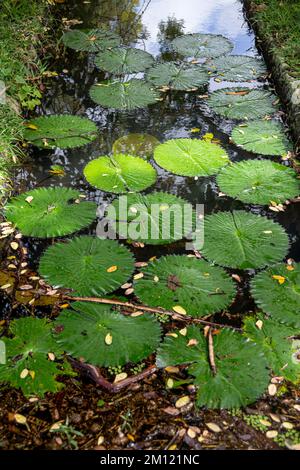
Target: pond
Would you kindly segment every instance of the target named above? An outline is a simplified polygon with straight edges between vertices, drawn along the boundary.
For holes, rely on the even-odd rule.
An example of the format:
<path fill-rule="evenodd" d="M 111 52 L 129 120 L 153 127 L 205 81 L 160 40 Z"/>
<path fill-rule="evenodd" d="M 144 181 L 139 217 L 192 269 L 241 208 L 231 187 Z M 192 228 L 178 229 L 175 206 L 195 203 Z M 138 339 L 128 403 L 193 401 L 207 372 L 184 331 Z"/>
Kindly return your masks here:
<path fill-rule="evenodd" d="M 241 81 L 242 72 L 237 67 L 236 77 L 230 66 L 225 73 L 208 62 L 207 82 L 202 85 L 174 86 L 168 78 L 157 86 L 161 94 L 147 106 L 130 110 L 96 104 L 89 93 L 92 86 L 98 92 L 101 87 L 94 85 L 112 77 L 103 68 L 95 66 L 95 54 L 68 49 L 56 64 L 57 77 L 51 81 L 38 114 L 75 114 L 88 118 L 97 125 L 98 133 L 94 141 L 74 149 L 32 149 L 32 160 L 16 175 L 16 182 L 21 191 L 39 187 L 67 187 L 82 191 L 89 201 L 97 202 L 100 219 L 110 203 L 116 200 L 116 191 L 104 191 L 87 182 L 85 167 L 100 156 L 112 155 L 113 146 L 118 139 L 129 134 L 149 134 L 162 144 L 175 139 L 193 139 L 193 144 L 201 142 L 209 155 L 210 148 L 219 149 L 221 158 L 229 159 L 232 163 L 256 161 L 257 167 L 264 161 L 280 162 L 282 168 L 291 166 L 287 151 L 272 152 L 277 127 L 265 145 L 271 146 L 272 160 L 263 146 L 256 147 L 261 129 L 269 126 L 271 117 L 260 121 L 251 142 L 257 151 L 252 151 L 246 139 L 238 146 L 251 124 L 250 111 L 258 119 L 274 112 L 263 112 L 260 107 L 270 109 L 269 99 L 275 111 L 273 119 L 276 126 L 282 125 L 283 112 L 277 106 L 277 98 L 268 92 L 275 92 L 267 73 L 258 73 L 264 66 L 255 45 L 254 37 L 245 20 L 240 2 L 231 0 L 200 1 L 196 0 L 162 0 L 115 2 L 94 0 L 86 2 L 69 2 L 66 25 L 82 29 L 107 28 L 120 36 L 123 44 L 151 54 L 158 63 L 181 62 L 180 48 L 170 47 L 170 43 L 185 34 L 198 33 L 220 35 L 231 40 L 233 47 L 222 37 L 217 47 L 224 47 L 231 55 L 248 56 L 251 64 L 248 68 L 249 79 Z M 215 313 L 213 321 L 240 328 L 244 314 L 256 308 L 249 289 L 249 282 L 256 270 L 282 260 L 286 256 L 296 262 L 300 261 L 299 240 L 300 233 L 299 204 L 291 203 L 281 206 L 287 198 L 274 196 L 275 202 L 262 195 L 257 199 L 241 194 L 236 186 L 240 177 L 248 177 L 245 172 L 224 176 L 223 186 L 215 177 L 222 165 L 210 172 L 216 155 L 212 153 L 210 161 L 205 154 L 207 169 L 192 173 L 191 166 L 199 164 L 191 158 L 186 167 L 177 168 L 181 156 L 190 152 L 182 141 L 181 148 L 171 148 L 167 158 L 159 153 L 160 145 L 145 160 L 156 170 L 156 181 L 145 185 L 141 200 L 150 200 L 153 192 L 162 191 L 181 198 L 194 206 L 203 204 L 205 216 L 226 213 L 226 217 L 219 220 L 219 233 L 207 224 L 207 248 L 204 243 L 204 255 L 213 263 L 203 275 L 208 277 L 218 270 L 224 291 L 217 288 L 213 294 L 209 292 L 207 302 L 203 301 L 201 316 L 206 317 L 213 305 Z M 64 269 L 64 249 L 56 253 L 53 239 L 24 238 L 31 266 L 37 270 L 40 257 L 50 245 L 49 257 L 43 258 L 40 273 L 56 270 L 56 280 Z M 172 243 L 127 243 L 137 262 L 147 262 L 149 258 L 175 254 L 187 254 L 182 237 L 175 237 Z M 239 223 L 243 224 L 244 213 L 232 211 L 247 211 L 246 217 L 255 224 L 259 215 L 267 216 L 256 236 L 256 244 L 247 251 L 247 237 L 234 245 L 226 232 L 226 223 L 235 224 L 236 239 L 240 237 Z M 243 99 L 257 90 L 267 97 L 265 101 L 255 97 L 253 103 L 247 104 L 238 120 L 222 117 L 218 102 L 213 104 L 210 97 L 222 96 L 225 100 Z M 162 303 L 166 292 L 152 286 L 150 295 L 146 287 L 137 289 L 145 304 L 160 307 L 158 297 Z M 181 286 L 179 276 L 186 268 L 174 261 L 173 271 L 168 276 L 167 287 L 172 294 Z M 227 267 L 227 272 L 236 282 L 237 294 L 233 302 L 231 288 L 215 264 Z M 130 301 L 135 301 L 135 292 L 124 278 L 125 290 L 115 289 L 114 293 Z M 207 67 L 203 56 L 176 68 L 176 76 L 189 67 Z M 188 281 L 193 287 L 194 277 L 189 278 L 187 269 L 185 300 L 194 314 L 192 302 L 198 307 L 197 290 L 194 298 L 188 299 Z M 233 402 L 225 398 L 220 401 L 209 398 L 201 402 L 217 408 L 220 403 L 230 408 Z M 81 229 L 80 234 L 95 235 L 97 226 L 95 221 L 88 229 Z M 127 73 L 127 79 L 143 79 L 143 72 Z M 286 277 L 274 271 L 272 278 L 283 283 L 287 282 Z M 181 302 L 172 309 L 179 314 L 185 315 L 186 311 Z M 289 235 L 289 251 L 287 255 L 286 236 L 278 224 L 272 224 L 270 220 L 280 224 Z M 146 173 L 142 173 L 133 184 L 142 186 Z M 235 248 L 245 254 L 245 261 L 236 258 Z M 105 337 L 105 345 L 110 346 L 113 340 L 108 332 Z M 84 262 L 93 267 L 93 259 L 86 254 Z M 266 240 L 273 230 L 276 234 L 268 246 Z M 117 271 L 119 267 L 112 263 L 107 272 Z M 226 295 L 227 303 L 218 302 L 218 296 Z M 145 276 L 152 276 L 159 282 L 159 277 L 150 270 Z M 61 175 L 54 174 L 53 165 L 59 166 Z M 226 108 L 234 117 L 235 104 Z M 56 264 L 58 258 L 48 259 L 60 254 L 62 266 Z M 281 192 L 286 195 L 285 184 L 281 180 Z M 197 249 L 188 253 L 201 258 Z M 158 79 L 149 71 L 149 81 Z M 190 341 L 198 343 L 202 339 L 192 337 Z M 295 176 L 288 172 L 291 181 L 295 184 Z M 297 286 L 293 285 L 296 306 Z M 288 272 L 295 269 L 291 260 Z M 232 198 L 228 180 L 231 176 Z M 164 308 L 171 309 L 166 299 Z M 162 353 L 161 364 L 167 361 Z M 77 265 L 74 260 L 74 280 Z M 209 363 L 215 376 L 214 364 Z M 161 209 L 165 200 L 159 200 Z M 263 183 L 259 182 L 249 192 Z M 86 315 L 93 315 L 87 310 Z M 230 219 L 232 213 L 237 215 Z"/>

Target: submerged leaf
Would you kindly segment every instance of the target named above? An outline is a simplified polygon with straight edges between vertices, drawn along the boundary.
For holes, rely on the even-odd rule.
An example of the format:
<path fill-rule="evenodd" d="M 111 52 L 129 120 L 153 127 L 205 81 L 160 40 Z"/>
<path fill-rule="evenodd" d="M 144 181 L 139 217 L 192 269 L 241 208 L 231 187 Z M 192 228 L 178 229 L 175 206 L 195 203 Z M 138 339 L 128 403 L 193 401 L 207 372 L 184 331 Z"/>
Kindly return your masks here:
<path fill-rule="evenodd" d="M 154 158 L 158 165 L 167 170 L 178 175 L 189 176 L 209 176 L 218 172 L 229 160 L 227 153 L 221 146 L 204 140 L 182 138 L 180 139 L 172 139 L 156 147 L 154 153 Z"/>
<path fill-rule="evenodd" d="M 104 83 L 99 83 L 91 87 L 90 94 L 91 99 L 96 103 L 104 107 L 125 110 L 130 110 L 147 107 L 149 105 L 156 102 L 158 95 L 145 81 L 138 79 L 132 79 L 127 82 L 116 81 Z"/>
<path fill-rule="evenodd" d="M 271 267 L 267 270 L 256 275 L 252 282 L 252 294 L 256 302 L 260 308 L 269 315 L 271 315 L 272 319 L 282 323 L 300 328 L 300 264 L 293 264 L 294 270 L 289 270 L 287 265 L 282 263 Z M 278 276 L 284 278 L 284 282 L 278 282 Z"/>
<path fill-rule="evenodd" d="M 197 399 L 197 405 L 212 408 L 236 408 L 250 404 L 263 394 L 269 383 L 269 376 L 266 361 L 260 349 L 252 342 L 246 341 L 241 334 L 227 329 L 222 330 L 219 335 L 214 336 L 214 351 L 216 367 L 216 373 L 214 374 L 209 363 L 207 342 L 201 330 L 195 326 L 190 326 L 187 331 L 187 336 L 177 335 L 177 337 L 166 337 L 158 352 L 157 361 L 158 367 L 163 367 L 184 364 L 189 364 L 189 374 L 195 377 L 194 383 L 198 386 Z M 191 347 L 187 346 L 189 340 L 195 340 L 198 342 Z"/>
<path fill-rule="evenodd" d="M 112 50 L 107 50 L 101 53 L 97 54 L 95 61 L 95 65 L 101 69 L 108 72 L 118 74 L 126 74 L 135 73 L 143 71 L 148 68 L 153 64 L 154 60 L 152 55 L 140 49 L 120 47 Z"/>
<path fill-rule="evenodd" d="M 62 287 L 73 289 L 72 295 L 91 296 L 101 295 L 112 292 L 125 283 L 132 274 L 134 270 L 134 262 L 133 257 L 129 250 L 114 240 L 96 238 L 88 236 L 81 236 L 71 240 L 66 243 L 57 243 L 49 247 L 45 252 L 41 258 L 39 268 L 40 274 L 52 285 L 56 287 Z M 107 272 L 107 269 L 113 265 L 119 266 L 114 272 Z"/>
<path fill-rule="evenodd" d="M 141 300 L 144 303 L 151 306 L 162 307 L 168 310 L 172 310 L 183 315 L 183 311 L 189 315 L 196 317 L 202 317 L 224 309 L 232 302 L 235 296 L 235 289 L 233 281 L 222 268 L 210 265 L 207 261 L 176 255 L 170 255 L 157 259 L 142 270 L 144 274 L 143 278 L 134 282 L 135 293 Z M 155 282 L 155 276 L 159 277 L 159 282 Z"/>
<path fill-rule="evenodd" d="M 96 304 L 82 303 L 77 302 L 72 305 L 72 310 L 65 310 L 59 316 L 56 321 L 56 325 L 62 326 L 61 332 L 56 335 L 56 338 L 61 347 L 69 354 L 77 358 L 83 358 L 87 362 L 99 366 L 121 366 L 129 362 L 139 362 L 155 351 L 160 341 L 161 330 L 158 322 L 151 315 L 145 315 L 133 318 L 121 314 L 111 310 L 108 306 Z"/>
<path fill-rule="evenodd" d="M 43 116 L 34 118 L 29 122 L 36 125 L 36 129 L 32 129 L 32 127 L 26 127 L 24 131 L 24 138 L 34 145 L 41 148 L 50 149 L 57 147 L 62 148 L 62 149 L 79 147 L 88 144 L 97 138 L 97 125 L 90 120 L 86 118 L 78 116 L 64 114 L 66 115 L 57 115 Z"/>
<path fill-rule="evenodd" d="M 153 154 L 155 147 L 161 143 L 156 137 L 148 134 L 144 134 L 132 133 L 127 135 L 126 135 L 119 138 L 113 143 L 112 150 L 114 154 L 127 154 L 137 156 L 144 158 L 150 158 Z"/>
<path fill-rule="evenodd" d="M 294 170 L 277 163 L 267 160 L 250 160 L 236 163 L 227 167 L 222 170 L 217 177 L 217 182 L 221 191 L 246 203 L 259 204 L 269 204 L 272 199 L 280 203 L 297 196 L 300 192 L 300 183 Z"/>
<path fill-rule="evenodd" d="M 152 165 L 141 158 L 122 154 L 118 154 L 111 156 L 102 156 L 94 160 L 92 160 L 84 167 L 84 174 L 88 182 L 92 185 L 104 191 L 116 193 L 125 193 L 129 191 L 142 191 L 156 182 L 156 172 Z"/>
<path fill-rule="evenodd" d="M 204 256 L 215 263 L 233 268 L 248 269 L 262 268 L 279 261 L 286 256 L 289 245 L 288 236 L 282 227 L 277 223 L 263 216 L 259 216 L 245 211 L 235 211 L 231 212 L 219 212 L 205 217 L 204 224 L 205 241 L 202 252 Z"/>
<path fill-rule="evenodd" d="M 284 132 L 284 128 L 278 123 L 274 121 L 253 121 L 243 127 L 243 132 L 241 133 L 238 126 L 233 129 L 231 136 L 234 143 L 248 151 L 264 155 L 277 155 L 282 156 L 291 150 L 291 144 L 288 140 Z"/>
<path fill-rule="evenodd" d="M 171 43 L 171 47 L 177 52 L 182 55 L 186 57 L 201 58 L 214 58 L 230 52 L 233 48 L 233 43 L 228 39 L 221 35 L 194 33 L 196 34 L 189 34 L 180 36 L 174 39 Z"/>
<path fill-rule="evenodd" d="M 79 192 L 70 188 L 56 187 L 50 187 L 48 188 L 39 188 L 20 195 L 12 199 L 7 205 L 5 209 L 6 218 L 14 223 L 24 235 L 34 237 L 44 238 L 62 236 L 72 233 L 89 225 L 96 218 L 96 203 L 83 201 L 78 204 L 73 202 L 79 197 Z M 31 198 L 30 204 L 27 203 L 29 198 Z"/>
<path fill-rule="evenodd" d="M 208 84 L 209 78 L 207 71 L 201 65 L 178 65 L 174 62 L 167 62 L 156 65 L 147 71 L 145 79 L 158 87 L 166 86 L 175 90 L 187 90 L 197 88 Z"/>

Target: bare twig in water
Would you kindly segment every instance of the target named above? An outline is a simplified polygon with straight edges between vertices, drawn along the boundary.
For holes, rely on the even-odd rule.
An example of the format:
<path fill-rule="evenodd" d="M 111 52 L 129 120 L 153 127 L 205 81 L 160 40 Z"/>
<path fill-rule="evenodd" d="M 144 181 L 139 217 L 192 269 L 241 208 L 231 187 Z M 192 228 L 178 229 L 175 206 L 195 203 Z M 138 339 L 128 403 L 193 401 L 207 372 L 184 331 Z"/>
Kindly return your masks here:
<path fill-rule="evenodd" d="M 208 343 L 209 361 L 210 365 L 213 375 L 216 375 L 217 371 L 215 361 L 214 348 L 213 339 L 212 328 L 210 327 L 208 331 Z"/>

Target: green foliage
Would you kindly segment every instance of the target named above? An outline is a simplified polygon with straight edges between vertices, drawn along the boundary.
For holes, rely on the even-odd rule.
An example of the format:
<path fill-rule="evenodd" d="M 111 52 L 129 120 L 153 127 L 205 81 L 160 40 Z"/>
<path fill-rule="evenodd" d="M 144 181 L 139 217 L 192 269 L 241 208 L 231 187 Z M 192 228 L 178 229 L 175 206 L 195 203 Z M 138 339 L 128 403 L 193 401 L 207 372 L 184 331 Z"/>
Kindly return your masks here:
<path fill-rule="evenodd" d="M 79 147 L 89 143 L 95 139 L 97 135 L 97 126 L 91 121 L 89 119 L 73 115 L 51 115 L 34 118 L 27 122 L 27 126 L 24 132 L 24 138 L 34 145 L 43 148 L 49 149 L 59 147 L 63 149 Z"/>
<path fill-rule="evenodd" d="M 195 214 L 191 205 L 186 200 L 164 192 L 154 192 L 147 195 L 135 194 L 128 194 L 126 200 L 115 200 L 107 209 L 107 213 L 106 217 L 110 221 L 110 225 L 122 238 L 129 239 L 155 245 L 160 244 L 167 244 L 172 242 L 189 236 L 193 229 L 193 222 L 195 219 Z"/>
<path fill-rule="evenodd" d="M 176 38 L 170 43 L 173 50 L 186 57 L 201 58 L 214 58 L 220 56 L 224 54 L 230 53 L 233 48 L 232 42 L 223 36 L 219 35 L 209 34 L 203 34 L 198 33 L 194 34 L 189 34 L 180 36 Z"/>
<path fill-rule="evenodd" d="M 280 123 L 273 121 L 254 121 L 242 127 L 238 126 L 233 129 L 231 136 L 234 143 L 248 151 L 264 155 L 276 155 L 281 156 L 286 154 L 292 147 L 285 134 L 282 126 Z"/>
<path fill-rule="evenodd" d="M 128 48 L 123 47 L 111 50 L 107 50 L 101 53 L 97 54 L 95 61 L 95 65 L 99 67 L 102 70 L 119 75 L 120 74 L 127 74 L 141 72 L 148 68 L 153 64 L 154 60 L 152 55 L 140 49 L 132 48 Z"/>
<path fill-rule="evenodd" d="M 171 139 L 156 147 L 154 153 L 154 158 L 157 164 L 163 168 L 175 174 L 186 176 L 209 176 L 218 172 L 229 160 L 228 156 L 223 148 L 216 144 L 203 140 L 183 138 L 178 139 Z"/>
<path fill-rule="evenodd" d="M 224 309 L 232 302 L 235 296 L 235 288 L 232 280 L 223 269 L 212 265 L 205 261 L 190 257 L 174 255 L 170 255 L 158 259 L 150 263 L 147 267 L 142 269 L 143 277 L 134 282 L 135 293 L 143 303 L 153 306 L 162 307 L 168 310 L 172 310 L 176 306 L 180 306 L 190 315 L 196 317 L 202 317 Z"/>
<path fill-rule="evenodd" d="M 71 240 L 66 243 L 57 243 L 49 247 L 42 256 L 40 261 L 39 270 L 40 273 L 52 286 L 63 287 L 74 290 L 71 295 L 92 296 L 100 296 L 112 292 L 125 283 L 132 274 L 134 269 L 133 262 L 133 257 L 128 249 L 121 245 L 115 240 L 103 239 L 87 236 L 81 236 Z"/>
<path fill-rule="evenodd" d="M 77 50 L 75 51 L 80 51 L 97 52 L 113 48 L 119 46 L 121 39 L 118 35 L 110 31 L 102 30 L 97 29 L 88 31 L 78 30 L 75 29 L 67 32 L 62 36 L 62 40 L 65 46 Z"/>
<path fill-rule="evenodd" d="M 36 395 L 40 397 L 44 396 L 46 392 L 56 392 L 62 388 L 63 384 L 57 381 L 57 377 L 63 375 L 74 375 L 69 365 L 66 361 L 62 361 L 62 349 L 56 342 L 53 337 L 51 331 L 52 325 L 46 319 L 28 318 L 23 318 L 12 321 L 10 325 L 10 332 L 13 338 L 1 338 L 5 342 L 6 350 L 6 364 L 0 366 L 0 382 L 8 383 L 15 388 L 20 388 L 25 396 Z M 61 360 L 59 363 L 52 359 Z"/>
<path fill-rule="evenodd" d="M 293 337 L 299 335 L 299 330 L 270 319 L 265 318 L 261 313 L 255 319 L 251 317 L 246 318 L 244 322 L 244 330 L 245 336 L 249 338 L 259 346 L 260 346 L 268 362 L 269 366 L 277 376 L 282 376 L 294 383 L 298 382 L 300 379 L 300 360 L 295 357 L 295 350 L 293 346 Z M 262 321 L 262 325 L 259 329 L 257 325 L 257 320 Z"/>
<path fill-rule="evenodd" d="M 267 74 L 267 70 L 265 65 L 263 61 L 259 59 L 253 57 L 242 55 L 229 55 L 216 58 L 210 63 L 208 63 L 207 68 L 215 75 L 220 79 L 225 81 L 240 82 L 255 80 L 260 77 Z"/>
<path fill-rule="evenodd" d="M 111 310 L 108 306 L 96 304 L 80 303 L 76 303 L 72 305 L 73 310 L 66 310 L 62 312 L 55 322 L 57 333 L 56 338 L 62 348 L 69 354 L 77 358 L 83 358 L 87 362 L 99 366 L 121 366 L 129 362 L 137 362 L 145 358 L 155 351 L 160 341 L 161 330 L 157 321 L 147 313 L 135 318 L 130 317 Z"/>
<path fill-rule="evenodd" d="M 124 154 L 135 155 L 144 158 L 150 158 L 153 154 L 155 147 L 160 144 L 159 140 L 155 137 L 148 134 L 144 134 L 133 133 L 125 135 L 119 138 L 113 143 L 112 150 L 114 154 L 118 154 L 122 153 Z"/>
<path fill-rule="evenodd" d="M 28 236 L 44 238 L 63 236 L 74 232 L 89 225 L 96 218 L 96 203 L 81 201 L 79 192 L 70 188 L 56 187 L 51 187 L 47 188 L 39 188 L 22 194 L 12 199 L 5 208 L 5 214 L 7 219 L 15 224 L 24 235 Z"/>
<path fill-rule="evenodd" d="M 271 267 L 267 270 L 256 275 L 252 282 L 252 294 L 256 302 L 260 308 L 269 315 L 271 315 L 272 319 L 298 328 L 300 327 L 300 264 L 290 265 L 282 264 L 278 264 Z"/>
<path fill-rule="evenodd" d="M 152 165 L 141 158 L 122 154 L 118 154 L 111 156 L 102 156 L 89 162 L 84 169 L 84 174 L 88 182 L 93 186 L 105 191 L 116 193 L 125 193 L 129 191 L 142 191 L 156 182 L 156 172 Z"/>
<path fill-rule="evenodd" d="M 297 196 L 300 192 L 300 183 L 294 170 L 277 163 L 267 160 L 250 160 L 241 162 L 225 167 L 216 178 L 221 191 L 246 203 L 259 204 L 270 204 L 270 200 L 278 203 L 282 203 L 289 199 Z"/>
<path fill-rule="evenodd" d="M 256 119 L 268 115 L 273 114 L 276 110 L 272 103 L 275 101 L 275 96 L 267 90 L 259 89 L 235 88 L 223 88 L 213 92 L 208 99 L 207 102 L 214 112 L 228 119 L 247 120 Z"/>
<path fill-rule="evenodd" d="M 118 81 L 104 82 L 93 85 L 90 90 L 90 98 L 96 103 L 104 107 L 125 110 L 130 110 L 147 107 L 149 105 L 156 102 L 158 95 L 151 87 L 151 86 L 144 81 L 139 79 L 132 79 L 126 82 Z"/>
<path fill-rule="evenodd" d="M 287 254 L 289 243 L 287 234 L 281 226 L 266 217 L 257 215 L 244 211 L 234 211 L 232 212 L 219 212 L 206 217 L 204 221 L 204 228 L 205 238 L 204 247 L 202 251 L 203 255 L 215 263 L 233 268 L 248 269 L 262 268 L 279 261 Z"/>
<path fill-rule="evenodd" d="M 158 352 L 157 365 L 161 367 L 184 364 L 189 364 L 189 374 L 195 377 L 194 383 L 198 386 L 197 399 L 197 405 L 212 408 L 237 408 L 254 402 L 258 397 L 262 395 L 268 384 L 269 378 L 266 361 L 260 349 L 252 342 L 246 341 L 240 333 L 224 329 L 217 335 L 213 337 L 216 374 L 214 375 L 209 362 L 208 344 L 201 330 L 195 326 L 188 327 L 186 337 L 177 332 L 177 337 L 167 337 L 164 341 Z M 192 340 L 196 340 L 190 346 L 188 342 Z"/>
<path fill-rule="evenodd" d="M 162 63 L 156 65 L 147 71 L 145 79 L 158 87 L 168 87 L 174 90 L 193 90 L 208 84 L 209 76 L 206 70 L 202 66 L 189 64 L 187 65 L 177 64 L 174 62 L 168 62 Z"/>

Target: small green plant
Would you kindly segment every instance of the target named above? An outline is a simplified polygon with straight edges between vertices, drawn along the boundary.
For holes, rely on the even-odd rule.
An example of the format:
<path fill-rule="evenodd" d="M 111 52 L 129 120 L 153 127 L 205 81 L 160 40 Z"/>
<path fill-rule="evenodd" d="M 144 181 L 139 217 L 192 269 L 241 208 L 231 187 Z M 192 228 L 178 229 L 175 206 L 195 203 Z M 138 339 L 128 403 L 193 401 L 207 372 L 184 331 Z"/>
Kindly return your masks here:
<path fill-rule="evenodd" d="M 63 438 L 66 438 L 68 445 L 72 447 L 76 450 L 78 449 L 78 444 L 76 440 L 77 437 L 83 437 L 84 435 L 80 431 L 76 430 L 73 426 L 69 424 L 69 420 L 67 417 L 65 424 L 61 423 L 60 423 L 56 426 L 55 424 L 50 430 L 51 433 L 56 433 L 62 435 Z"/>

